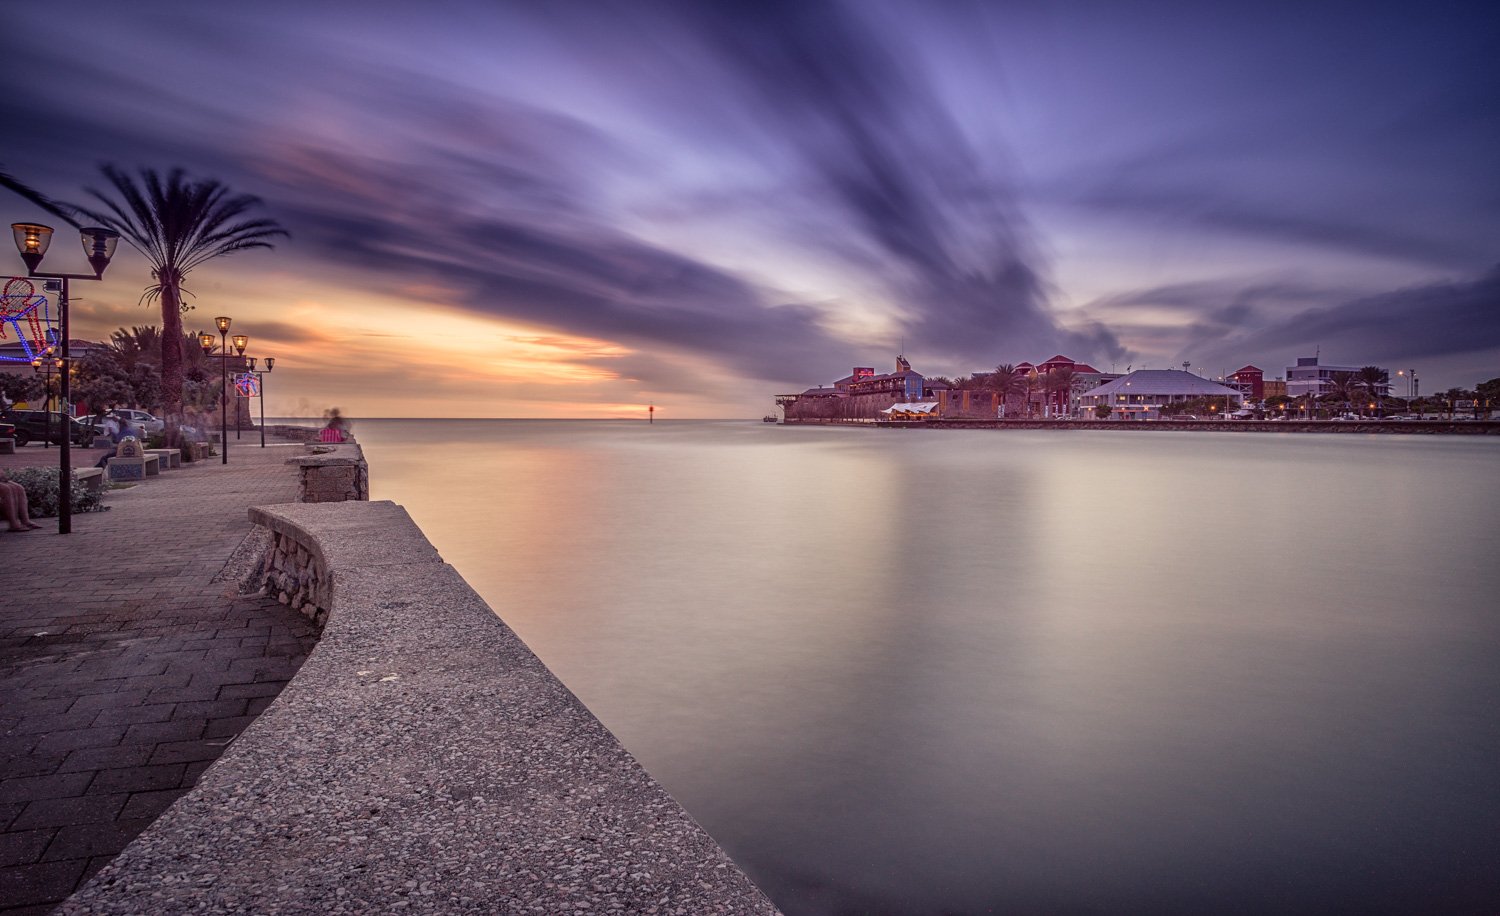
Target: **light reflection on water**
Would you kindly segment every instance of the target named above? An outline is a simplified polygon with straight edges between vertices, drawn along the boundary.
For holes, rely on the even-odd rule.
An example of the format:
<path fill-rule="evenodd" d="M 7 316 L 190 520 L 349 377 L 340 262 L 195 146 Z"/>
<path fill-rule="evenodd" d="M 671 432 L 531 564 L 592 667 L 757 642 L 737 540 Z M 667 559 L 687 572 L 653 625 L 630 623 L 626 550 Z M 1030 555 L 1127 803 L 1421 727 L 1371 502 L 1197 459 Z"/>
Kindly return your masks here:
<path fill-rule="evenodd" d="M 1099 432 L 966 432 L 774 427 L 762 424 L 553 421 L 362 421 L 356 430 L 372 461 L 372 497 L 402 502 L 444 555 L 788 913 L 1491 910 L 1500 899 L 1500 693 L 1499 442 L 1468 438 Z"/>

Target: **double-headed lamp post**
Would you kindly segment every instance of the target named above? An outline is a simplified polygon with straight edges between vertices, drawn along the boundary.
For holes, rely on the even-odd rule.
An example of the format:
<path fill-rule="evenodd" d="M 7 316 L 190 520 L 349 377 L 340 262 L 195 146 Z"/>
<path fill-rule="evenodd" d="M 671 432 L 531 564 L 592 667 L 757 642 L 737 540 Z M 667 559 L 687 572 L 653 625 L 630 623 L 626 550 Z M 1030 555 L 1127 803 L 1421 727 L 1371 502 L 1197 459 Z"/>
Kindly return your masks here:
<path fill-rule="evenodd" d="M 231 339 L 235 348 L 237 356 L 243 359 L 244 353 L 248 345 L 248 335 L 233 335 Z M 240 416 L 238 387 L 236 385 L 234 401 L 236 408 L 235 412 L 236 416 L 236 439 L 240 440 L 242 424 Z"/>
<path fill-rule="evenodd" d="M 61 441 L 59 460 L 60 464 L 58 527 L 59 534 L 71 533 L 71 440 L 67 417 L 71 415 L 70 365 L 69 280 L 101 280 L 117 246 L 120 233 L 104 227 L 80 228 L 81 243 L 94 274 L 40 273 L 38 269 L 49 246 L 54 231 L 52 227 L 33 223 L 13 223 L 12 227 L 15 243 L 31 278 L 61 280 L 59 300 L 59 333 L 61 348 L 59 356 L 60 382 L 59 400 L 64 414 L 64 434 Z"/>
<path fill-rule="evenodd" d="M 265 438 L 265 418 L 264 405 L 265 401 L 264 386 L 264 374 L 272 371 L 274 367 L 275 357 L 268 357 L 264 358 L 265 366 L 264 371 L 257 370 L 257 358 L 251 356 L 248 360 L 249 371 L 255 374 L 257 381 L 257 395 L 259 402 L 259 414 L 260 444 L 262 448 L 266 447 Z"/>
<path fill-rule="evenodd" d="M 227 366 L 229 341 L 228 332 L 232 321 L 231 317 L 216 317 L 215 322 L 220 335 L 221 373 L 221 463 L 227 464 L 227 422 L 228 400 Z M 214 344 L 212 333 L 200 332 L 199 341 L 205 355 L 211 355 Z M 234 335 L 233 339 L 236 350 L 241 357 L 250 339 L 245 335 Z"/>

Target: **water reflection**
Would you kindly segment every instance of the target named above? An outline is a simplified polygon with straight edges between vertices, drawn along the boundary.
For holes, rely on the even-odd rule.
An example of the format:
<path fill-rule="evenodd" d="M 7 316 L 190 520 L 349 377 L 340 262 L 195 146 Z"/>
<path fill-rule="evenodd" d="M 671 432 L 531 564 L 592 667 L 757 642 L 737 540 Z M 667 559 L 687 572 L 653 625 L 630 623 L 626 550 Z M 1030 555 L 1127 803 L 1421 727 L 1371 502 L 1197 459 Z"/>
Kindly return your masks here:
<path fill-rule="evenodd" d="M 372 495 L 403 502 L 448 559 L 790 914 L 823 912 L 1481 910 L 1500 900 L 1496 830 L 1500 624 L 1495 621 L 1500 498 L 1492 481 L 1500 444 L 1481 440 L 1207 434 L 949 433 L 763 427 L 759 424 L 366 421 L 359 432 L 373 460 Z"/>

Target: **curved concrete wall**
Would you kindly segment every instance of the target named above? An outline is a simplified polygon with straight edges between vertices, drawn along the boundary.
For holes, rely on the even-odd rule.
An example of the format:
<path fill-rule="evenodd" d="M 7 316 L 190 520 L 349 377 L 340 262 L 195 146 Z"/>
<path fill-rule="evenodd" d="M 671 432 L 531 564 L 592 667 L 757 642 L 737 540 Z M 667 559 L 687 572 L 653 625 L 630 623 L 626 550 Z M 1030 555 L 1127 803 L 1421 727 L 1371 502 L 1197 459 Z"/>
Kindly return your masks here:
<path fill-rule="evenodd" d="M 180 913 L 192 911 L 273 913 L 404 912 L 453 913 L 776 913 L 772 904 L 439 555 L 402 508 L 392 502 L 347 502 L 252 508 L 251 519 L 302 549 L 324 580 L 308 592 L 328 615 L 321 642 L 286 689 L 184 796 L 59 911 L 65 913 Z"/>

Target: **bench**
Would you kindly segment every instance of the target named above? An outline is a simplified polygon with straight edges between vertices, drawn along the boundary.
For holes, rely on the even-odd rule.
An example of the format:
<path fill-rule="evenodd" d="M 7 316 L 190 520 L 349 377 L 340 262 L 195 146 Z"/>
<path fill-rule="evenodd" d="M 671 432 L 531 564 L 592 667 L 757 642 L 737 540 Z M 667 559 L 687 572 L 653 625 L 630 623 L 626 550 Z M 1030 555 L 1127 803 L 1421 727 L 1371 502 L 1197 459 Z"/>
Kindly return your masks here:
<path fill-rule="evenodd" d="M 136 437 L 125 437 L 117 447 L 116 455 L 108 457 L 105 464 L 108 479 L 112 481 L 121 480 L 142 480 L 148 475 L 158 475 L 160 471 L 160 459 L 158 455 L 147 455 Z"/>
<path fill-rule="evenodd" d="M 14 438 L 4 438 L 0 440 L 0 454 L 16 454 L 16 444 Z"/>
<path fill-rule="evenodd" d="M 171 448 L 145 449 L 146 456 L 157 456 L 160 460 L 161 469 L 181 468 L 182 463 L 180 450 Z"/>
<path fill-rule="evenodd" d="M 105 473 L 104 469 L 95 467 L 87 468 L 73 468 L 73 479 L 83 483 L 91 492 L 98 492 L 102 489 Z"/>

